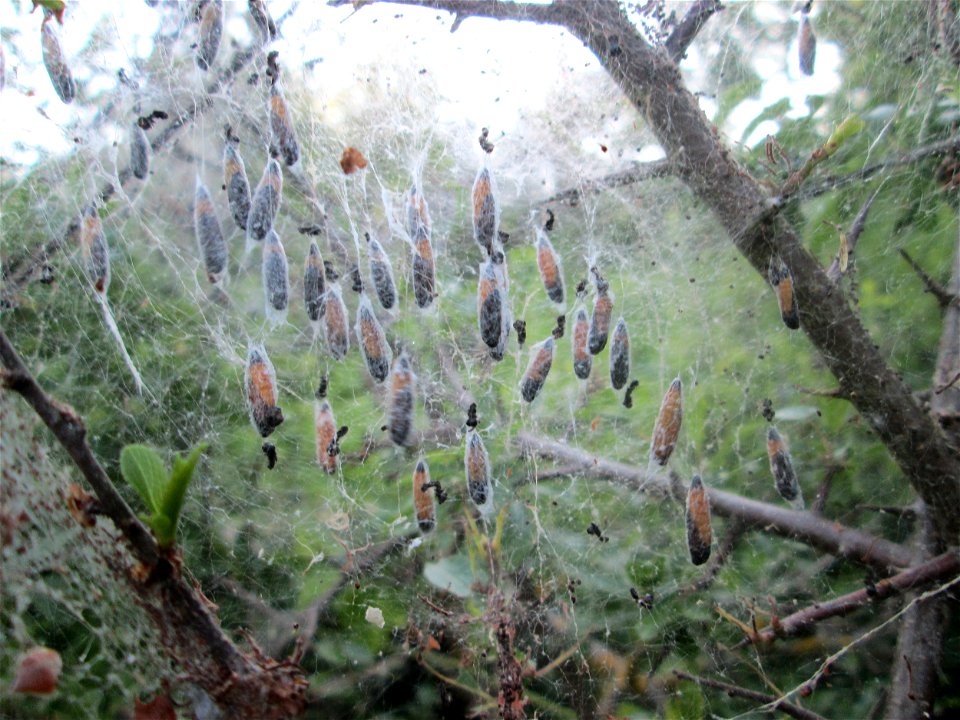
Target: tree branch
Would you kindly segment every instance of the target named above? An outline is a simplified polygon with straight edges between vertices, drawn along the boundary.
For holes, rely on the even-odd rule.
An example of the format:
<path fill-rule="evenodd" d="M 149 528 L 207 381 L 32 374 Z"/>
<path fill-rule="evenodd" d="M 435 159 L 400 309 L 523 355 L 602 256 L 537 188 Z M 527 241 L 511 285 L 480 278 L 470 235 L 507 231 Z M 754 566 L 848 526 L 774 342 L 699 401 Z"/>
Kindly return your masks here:
<path fill-rule="evenodd" d="M 87 443 L 85 425 L 72 409 L 54 400 L 42 390 L 4 334 L 0 329 L 0 356 L 4 369 L 2 377 L 4 387 L 18 393 L 26 400 L 68 453 L 96 493 L 104 514 L 111 519 L 144 569 L 143 577 L 128 575 L 127 580 L 159 630 L 164 648 L 173 661 L 187 671 L 190 680 L 205 690 L 230 717 L 254 715 L 269 719 L 285 717 L 300 712 L 306 700 L 307 683 L 301 669 L 293 662 L 275 662 L 256 653 L 243 654 L 224 633 L 204 600 L 182 576 L 178 556 L 160 551 L 153 537 L 121 497 Z"/>
<path fill-rule="evenodd" d="M 659 160 L 645 163 L 638 163 L 626 170 L 613 173 L 592 180 L 588 179 L 583 181 L 579 186 L 561 191 L 537 203 L 537 207 L 553 203 L 567 203 L 574 206 L 587 194 L 599 193 L 606 190 L 652 179 L 667 177 L 672 174 L 672 167 L 670 162 L 666 160 Z"/>
<path fill-rule="evenodd" d="M 882 182 L 865 202 L 858 213 L 846 235 L 847 255 L 847 263 L 852 261 L 857 242 L 865 227 L 866 221 L 871 208 L 882 187 Z M 826 273 L 832 282 L 837 283 L 845 273 L 847 268 L 841 269 L 841 259 L 839 251 Z"/>
<path fill-rule="evenodd" d="M 904 249 L 900 248 L 898 252 L 914 271 L 925 286 L 925 290 L 934 296 L 942 310 L 946 308 L 956 299 L 956 295 L 949 292 L 939 283 L 930 276 Z"/>
<path fill-rule="evenodd" d="M 502 2 L 498 0 L 382 0 L 391 4 L 415 6 L 450 12 L 456 15 L 454 31 L 465 18 L 474 17 L 501 20 L 528 21 L 540 24 L 563 24 L 565 15 L 562 7 L 577 0 L 556 0 L 552 3 L 540 4 L 513 2 Z M 359 4 L 353 0 L 331 0 L 327 4 L 333 7 L 370 5 L 380 0 L 368 0 Z"/>
<path fill-rule="evenodd" d="M 715 13 L 723 9 L 720 0 L 698 0 L 688 11 L 680 23 L 664 44 L 670 58 L 678 64 L 684 57 L 686 50 L 709 19 Z"/>
<path fill-rule="evenodd" d="M 774 696 L 714 680 L 697 676 L 678 670 L 673 670 L 674 674 L 677 678 L 693 681 L 699 685 L 723 691 L 729 696 L 742 698 L 769 705 L 771 710 L 778 710 L 798 720 L 825 720 L 822 716 L 783 700 L 779 700 Z"/>
<path fill-rule="evenodd" d="M 772 642 L 776 639 L 795 635 L 819 621 L 832 617 L 846 615 L 862 607 L 911 589 L 918 589 L 937 581 L 950 579 L 960 573 L 960 556 L 952 551 L 940 555 L 926 562 L 875 583 L 873 586 L 852 592 L 825 602 L 817 603 L 776 621 L 749 640 L 755 644 Z"/>
<path fill-rule="evenodd" d="M 800 512 L 747 498 L 709 487 L 708 492 L 712 512 L 742 522 L 745 527 L 791 538 L 826 552 L 887 571 L 911 566 L 912 552 L 906 547 L 804 512 Z M 662 474 L 650 473 L 636 467 L 596 457 L 582 450 L 526 432 L 520 432 L 517 438 L 523 452 L 550 458 L 579 467 L 584 474 L 613 481 L 646 492 L 654 491 L 671 495 L 671 481 Z"/>

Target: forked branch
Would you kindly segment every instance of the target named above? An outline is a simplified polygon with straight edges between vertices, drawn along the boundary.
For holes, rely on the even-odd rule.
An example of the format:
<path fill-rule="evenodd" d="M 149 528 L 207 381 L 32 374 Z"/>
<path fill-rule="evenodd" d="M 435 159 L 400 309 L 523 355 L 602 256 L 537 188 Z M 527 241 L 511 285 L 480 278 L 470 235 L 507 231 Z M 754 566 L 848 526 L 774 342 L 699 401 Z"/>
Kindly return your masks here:
<path fill-rule="evenodd" d="M 679 678 L 691 681 L 703 686 L 722 691 L 731 697 L 737 697 L 769 705 L 771 710 L 778 710 L 798 720 L 825 720 L 822 716 L 793 704 L 770 695 L 731 684 L 697 676 L 678 670 L 674 670 L 674 675 Z"/>

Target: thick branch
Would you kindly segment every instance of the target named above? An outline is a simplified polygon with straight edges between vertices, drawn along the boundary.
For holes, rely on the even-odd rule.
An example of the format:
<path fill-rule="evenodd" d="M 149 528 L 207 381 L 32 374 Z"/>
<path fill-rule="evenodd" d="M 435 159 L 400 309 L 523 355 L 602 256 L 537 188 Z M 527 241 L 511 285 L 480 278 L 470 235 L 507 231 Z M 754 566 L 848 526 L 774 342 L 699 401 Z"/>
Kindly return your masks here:
<path fill-rule="evenodd" d="M 670 57 L 674 62 L 680 62 L 689 46 L 712 15 L 723 8 L 720 0 L 698 0 L 690 9 L 665 43 L 665 46 Z"/>
<path fill-rule="evenodd" d="M 888 571 L 908 567 L 912 559 L 911 551 L 903 546 L 807 513 L 796 511 L 743 497 L 709 487 L 708 494 L 712 511 L 740 522 L 746 527 L 787 537 L 803 542 L 823 551 Z M 523 452 L 547 457 L 572 465 L 577 465 L 585 475 L 611 480 L 639 490 L 671 494 L 671 482 L 665 475 L 648 472 L 636 467 L 596 457 L 582 450 L 526 432 L 520 432 L 518 439 Z"/>
<path fill-rule="evenodd" d="M 820 715 L 783 700 L 779 700 L 774 696 L 718 681 L 689 674 L 675 669 L 674 674 L 677 678 L 689 680 L 702 686 L 724 691 L 728 696 L 742 698 L 769 705 L 771 709 L 780 711 L 798 720 L 825 720 Z"/>
<path fill-rule="evenodd" d="M 795 635 L 819 621 L 832 617 L 846 615 L 862 607 L 911 589 L 918 589 L 937 581 L 950 579 L 960 573 L 960 556 L 952 551 L 939 555 L 933 559 L 876 583 L 871 587 L 852 592 L 825 602 L 815 604 L 776 621 L 761 631 L 752 639 L 754 643 L 772 642 L 776 639 Z"/>
<path fill-rule="evenodd" d="M 29 403 L 68 453 L 96 493 L 104 515 L 110 518 L 127 541 L 135 558 L 144 566 L 146 578 L 126 577 L 139 601 L 157 625 L 165 649 L 172 659 L 187 672 L 190 680 L 204 689 L 230 717 L 254 715 L 268 719 L 286 717 L 301 710 L 305 702 L 307 684 L 302 671 L 292 663 L 276 662 L 260 656 L 243 654 L 224 633 L 203 599 L 181 575 L 178 559 L 160 551 L 153 537 L 121 497 L 86 442 L 83 422 L 72 409 L 55 401 L 40 388 L 5 335 L 0 330 L 0 356 L 4 369 L 2 380 L 5 387 L 18 393 Z"/>

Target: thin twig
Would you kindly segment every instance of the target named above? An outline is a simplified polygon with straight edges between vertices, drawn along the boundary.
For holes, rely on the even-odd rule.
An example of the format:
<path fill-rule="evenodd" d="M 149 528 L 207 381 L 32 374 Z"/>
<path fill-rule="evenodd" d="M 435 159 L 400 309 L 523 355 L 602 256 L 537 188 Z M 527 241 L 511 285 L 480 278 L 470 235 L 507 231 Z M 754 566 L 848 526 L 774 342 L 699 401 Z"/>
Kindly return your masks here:
<path fill-rule="evenodd" d="M 608 174 L 599 178 L 584 180 L 576 187 L 567 189 L 556 193 L 547 198 L 536 203 L 539 206 L 555 203 L 568 203 L 575 206 L 586 194 L 595 194 L 611 189 L 658 178 L 669 177 L 672 173 L 672 163 L 667 160 L 658 160 L 644 163 L 638 163 L 628 169 Z"/>
<path fill-rule="evenodd" d="M 839 251 L 835 256 L 827 272 L 828 277 L 836 284 L 845 273 L 853 257 L 858 240 L 865 227 L 867 218 L 874 202 L 883 186 L 884 182 L 881 183 L 864 203 L 846 234 L 846 248 L 847 258 L 845 267 L 841 270 L 841 257 Z"/>
<path fill-rule="evenodd" d="M 955 384 L 960 380 L 960 372 L 958 372 L 946 383 L 936 388 L 934 392 L 936 395 L 940 395 Z"/>
<path fill-rule="evenodd" d="M 799 720 L 825 720 L 822 716 L 783 700 L 779 700 L 774 696 L 734 685 L 694 675 L 678 670 L 674 670 L 674 675 L 679 678 L 692 681 L 702 686 L 724 691 L 729 697 L 737 697 L 767 704 L 771 710 L 778 710 Z"/>
<path fill-rule="evenodd" d="M 947 308 L 956 296 L 950 293 L 939 283 L 926 273 L 920 265 L 902 248 L 897 251 L 911 267 L 923 283 L 927 292 L 931 293 L 936 299 L 942 310 Z"/>

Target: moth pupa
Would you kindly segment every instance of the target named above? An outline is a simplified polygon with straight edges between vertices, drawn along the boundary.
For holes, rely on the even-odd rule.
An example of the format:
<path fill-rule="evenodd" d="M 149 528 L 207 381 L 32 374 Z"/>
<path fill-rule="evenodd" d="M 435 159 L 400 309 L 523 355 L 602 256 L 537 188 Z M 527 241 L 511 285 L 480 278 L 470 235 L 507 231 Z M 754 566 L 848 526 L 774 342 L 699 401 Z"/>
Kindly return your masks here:
<path fill-rule="evenodd" d="M 324 336 L 329 351 L 335 360 L 341 360 L 347 355 L 350 345 L 347 315 L 347 309 L 343 299 L 339 283 L 333 282 L 325 293 L 322 313 Z"/>
<path fill-rule="evenodd" d="M 520 384 L 521 397 L 528 403 L 532 403 L 542 389 L 553 362 L 555 347 L 555 342 L 553 336 L 531 347 L 530 359 Z"/>
<path fill-rule="evenodd" d="M 510 326 L 510 313 L 507 305 L 506 276 L 502 252 L 480 265 L 478 289 L 478 321 L 481 338 L 488 348 L 492 357 L 498 361 L 502 359 Z"/>
<path fill-rule="evenodd" d="M 277 327 L 286 321 L 289 296 L 289 278 L 288 263 L 284 248 L 277 233 L 271 229 L 266 236 L 262 252 L 262 278 L 265 300 L 265 308 L 267 319 L 272 327 Z"/>
<path fill-rule="evenodd" d="M 607 343 L 613 307 L 613 300 L 609 290 L 609 283 L 601 277 L 597 269 L 593 268 L 596 279 L 597 294 L 594 299 L 594 305 L 589 328 L 588 341 L 588 347 L 590 354 L 597 355 L 603 350 Z"/>
<path fill-rule="evenodd" d="M 285 165 L 290 166 L 296 164 L 299 159 L 299 147 L 288 106 L 284 94 L 280 78 L 280 71 L 276 61 L 277 52 L 271 52 L 268 58 L 268 66 L 273 71 L 268 106 L 269 123 L 271 131 L 272 147 L 284 159 Z"/>
<path fill-rule="evenodd" d="M 560 259 L 548 237 L 543 231 L 538 229 L 536 245 L 537 255 L 537 262 L 540 276 L 549 298 L 554 304 L 564 305 L 564 284 Z"/>
<path fill-rule="evenodd" d="M 382 307 L 389 310 L 396 304 L 397 293 L 391 266 L 387 255 L 379 241 L 366 234 L 370 273 L 376 293 Z"/>
<path fill-rule="evenodd" d="M 223 31 L 223 7 L 222 0 L 203 0 L 200 9 L 200 20 L 195 60 L 198 67 L 204 71 L 209 70 L 213 65 L 220 47 Z"/>
<path fill-rule="evenodd" d="M 814 74 L 816 51 L 816 38 L 813 29 L 811 20 L 806 12 L 802 12 L 800 17 L 799 36 L 798 42 L 799 50 L 799 64 L 801 72 L 805 75 L 810 76 Z"/>
<path fill-rule="evenodd" d="M 688 549 L 691 561 L 695 565 L 702 565 L 710 558 L 712 535 L 709 500 L 699 475 L 694 475 L 686 499 L 686 513 L 685 513 Z"/>
<path fill-rule="evenodd" d="M 105 297 L 109 286 L 111 277 L 109 251 L 101 220 L 96 208 L 92 204 L 84 210 L 80 233 L 80 240 L 84 269 L 90 282 L 98 294 Z"/>
<path fill-rule="evenodd" d="M 278 31 L 273 19 L 269 12 L 264 0 L 248 0 L 248 7 L 251 17 L 258 32 L 261 44 L 265 44 L 277 37 Z"/>
<path fill-rule="evenodd" d="M 263 345 L 251 345 L 248 351 L 244 380 L 245 390 L 251 422 L 261 437 L 267 438 L 284 420 L 281 409 L 277 404 L 277 388 L 276 373 Z"/>
<path fill-rule="evenodd" d="M 224 184 L 226 189 L 229 208 L 235 223 L 242 230 L 247 230 L 251 206 L 250 185 L 246 174 L 245 167 L 236 142 L 232 142 L 228 136 L 224 149 Z"/>
<path fill-rule="evenodd" d="M 262 241 L 272 227 L 281 203 L 282 185 L 282 173 L 280 165 L 275 159 L 270 159 L 264 169 L 263 174 L 253 196 L 247 222 L 247 244 L 248 250 L 257 242 Z"/>
<path fill-rule="evenodd" d="M 784 499 L 801 508 L 803 507 L 803 500 L 796 473 L 793 466 L 790 454 L 782 437 L 775 428 L 771 427 L 768 432 L 767 441 L 767 448 L 771 471 L 774 479 L 777 492 Z"/>
<path fill-rule="evenodd" d="M 207 189 L 198 176 L 196 182 L 194 213 L 195 232 L 200 253 L 203 260 L 205 272 L 210 283 L 216 285 L 220 282 L 226 273 L 228 257 L 227 247 L 221 230 L 221 226 L 215 211 L 214 205 Z"/>
<path fill-rule="evenodd" d="M 426 308 L 431 305 L 436 294 L 435 285 L 435 265 L 432 245 L 429 233 L 422 233 L 414 240 L 413 270 L 412 275 L 415 300 L 418 307 Z"/>
<path fill-rule="evenodd" d="M 357 311 L 357 318 L 355 328 L 358 343 L 371 376 L 379 383 L 383 382 L 389 374 L 393 356 L 382 326 L 376 317 L 372 304 L 365 293 L 361 293 Z"/>
<path fill-rule="evenodd" d="M 769 273 L 769 279 L 776 292 L 782 321 L 789 329 L 799 329 L 799 318 L 795 296 L 793 278 L 789 269 L 783 262 L 771 262 Z"/>
<path fill-rule="evenodd" d="M 582 380 L 586 380 L 590 375 L 592 363 L 592 356 L 588 349 L 589 323 L 586 311 L 583 307 L 579 307 L 576 312 L 571 335 L 573 362 L 575 375 Z"/>
<path fill-rule="evenodd" d="M 41 26 L 41 40 L 43 61 L 53 86 L 57 94 L 65 104 L 71 104 L 76 94 L 76 85 L 65 57 L 59 36 L 52 23 L 48 22 L 51 15 L 47 15 Z"/>
<path fill-rule="evenodd" d="M 407 199 L 405 219 L 405 229 L 409 237 L 415 241 L 422 235 L 430 236 L 431 228 L 431 220 L 429 215 L 428 206 L 424 196 L 418 189 L 415 183 L 407 195 Z"/>
<path fill-rule="evenodd" d="M 482 514 L 488 513 L 492 507 L 492 487 L 490 462 L 488 454 L 481 437 L 474 428 L 470 428 L 467 433 L 465 444 L 465 454 L 464 461 L 469 497 Z"/>
<path fill-rule="evenodd" d="M 477 174 L 473 187 L 473 214 L 474 236 L 477 243 L 491 256 L 494 251 L 494 243 L 498 238 L 500 210 L 496 197 L 496 187 L 492 176 L 488 168 L 484 165 Z"/>
<path fill-rule="evenodd" d="M 416 390 L 416 377 L 409 358 L 405 352 L 401 352 L 399 356 L 394 360 L 391 375 L 390 399 L 388 414 L 388 428 L 391 440 L 397 445 L 403 447 L 408 445 L 413 431 Z"/>
<path fill-rule="evenodd" d="M 625 319 L 620 317 L 614 330 L 610 350 L 610 376 L 613 389 L 618 390 L 624 387 L 628 380 L 630 369 L 630 342 Z"/>
<path fill-rule="evenodd" d="M 309 320 L 314 323 L 319 323 L 323 310 L 323 298 L 325 291 L 325 270 L 322 257 L 316 242 L 311 242 L 304 266 L 303 290 L 305 307 Z"/>
<path fill-rule="evenodd" d="M 149 170 L 150 144 L 144 129 L 138 120 L 133 126 L 131 130 L 130 167 L 132 173 L 137 179 L 144 180 L 147 178 Z"/>
<path fill-rule="evenodd" d="M 666 465 L 676 445 L 682 422 L 682 383 L 678 376 L 672 382 L 663 399 L 655 425 L 650 450 L 650 460 L 661 466 Z"/>
<path fill-rule="evenodd" d="M 415 512 L 419 529 L 424 534 L 431 532 L 436 527 L 436 513 L 433 495 L 429 492 L 431 480 L 429 468 L 427 462 L 421 458 L 417 463 L 413 475 L 413 491 Z"/>
<path fill-rule="evenodd" d="M 316 461 L 329 474 L 336 473 L 339 463 L 339 453 L 335 452 L 337 439 L 337 428 L 335 418 L 329 401 L 319 393 L 315 405 L 314 421 L 316 444 Z"/>

